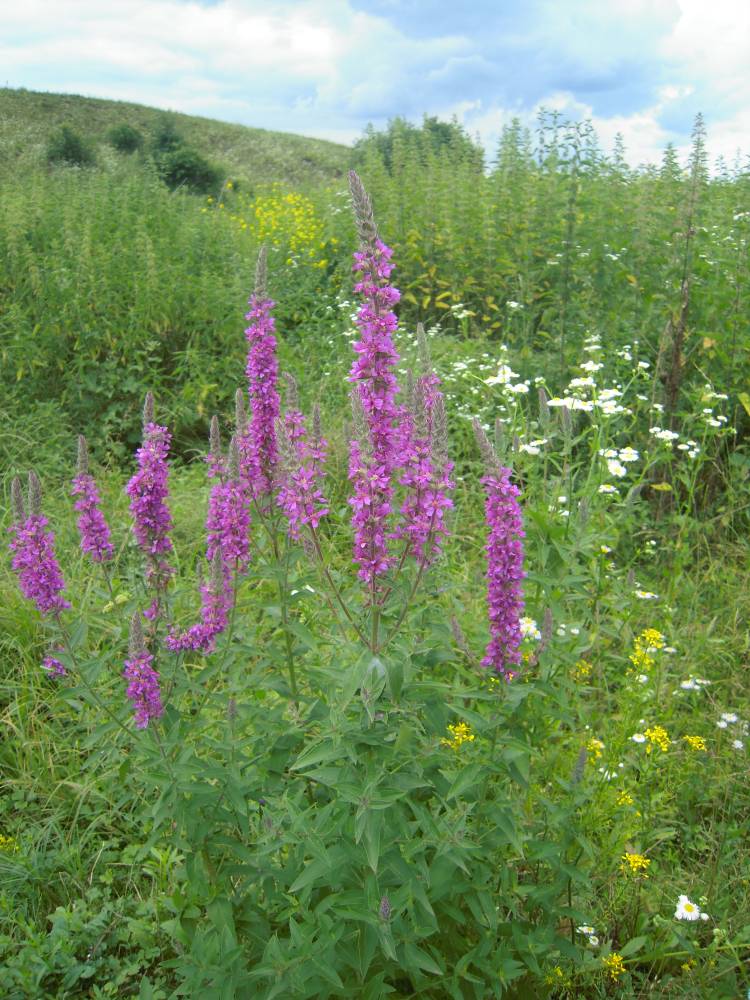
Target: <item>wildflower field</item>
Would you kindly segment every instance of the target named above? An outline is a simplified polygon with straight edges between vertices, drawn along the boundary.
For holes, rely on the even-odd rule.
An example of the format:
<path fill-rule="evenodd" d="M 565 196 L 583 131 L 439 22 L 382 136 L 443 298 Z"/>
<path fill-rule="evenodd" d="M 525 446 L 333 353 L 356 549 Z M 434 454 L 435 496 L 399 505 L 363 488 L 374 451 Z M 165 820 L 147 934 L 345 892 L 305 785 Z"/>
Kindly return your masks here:
<path fill-rule="evenodd" d="M 458 126 L 393 127 L 358 143 L 349 176 L 290 184 L 230 175 L 208 196 L 167 190 L 146 163 L 113 154 L 89 169 L 4 166 L 0 177 L 0 328 L 4 558 L 0 565 L 0 995 L 4 998 L 463 998 L 745 997 L 750 989 L 749 781 L 750 324 L 747 293 L 750 174 L 741 164 L 708 169 L 700 120 L 687 166 L 668 149 L 661 166 L 636 170 L 600 152 L 589 126 L 545 115 L 534 137 L 510 125 L 491 165 Z"/>

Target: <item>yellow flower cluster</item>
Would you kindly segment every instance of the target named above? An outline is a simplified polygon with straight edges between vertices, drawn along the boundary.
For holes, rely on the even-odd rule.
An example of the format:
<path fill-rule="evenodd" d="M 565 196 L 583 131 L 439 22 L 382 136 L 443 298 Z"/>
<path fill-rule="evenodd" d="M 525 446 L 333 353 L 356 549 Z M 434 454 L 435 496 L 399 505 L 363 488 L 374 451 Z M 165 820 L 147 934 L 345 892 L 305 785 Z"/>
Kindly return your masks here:
<path fill-rule="evenodd" d="M 648 740 L 648 744 L 646 748 L 647 753 L 651 753 L 655 745 L 663 752 L 666 752 L 670 745 L 670 740 L 667 731 L 661 726 L 657 725 L 646 729 L 644 734 Z"/>
<path fill-rule="evenodd" d="M 634 804 L 634 799 L 632 795 L 628 792 L 624 790 L 620 790 L 617 795 L 616 802 L 618 806 L 628 806 Z"/>
<path fill-rule="evenodd" d="M 586 744 L 586 750 L 592 758 L 594 760 L 600 759 L 605 745 L 601 740 L 592 737 Z"/>
<path fill-rule="evenodd" d="M 15 838 L 0 834 L 0 852 L 10 853 L 14 853 L 18 851 L 18 844 Z"/>
<path fill-rule="evenodd" d="M 630 874 L 640 877 L 648 878 L 647 870 L 651 862 L 649 859 L 642 855 L 635 853 L 626 852 L 622 857 L 622 861 L 620 868 L 623 873 Z"/>
<path fill-rule="evenodd" d="M 577 661 L 573 668 L 573 678 L 579 681 L 583 681 L 589 678 L 592 672 L 592 665 L 585 660 L 582 659 Z"/>
<path fill-rule="evenodd" d="M 561 967 L 557 965 L 550 970 L 545 977 L 545 985 L 563 987 L 568 988 L 571 983 L 570 977 L 566 976 Z"/>
<path fill-rule="evenodd" d="M 663 634 L 655 629 L 650 628 L 645 630 L 635 639 L 633 652 L 630 656 L 630 661 L 638 671 L 649 671 L 655 662 L 652 652 L 665 648 L 665 638 Z"/>
<path fill-rule="evenodd" d="M 451 739 L 441 738 L 441 745 L 447 746 L 453 749 L 458 750 L 465 742 L 471 742 L 475 740 L 475 736 L 471 731 L 469 726 L 462 722 L 455 725 L 449 724 L 447 728 L 451 735 Z"/>
<path fill-rule="evenodd" d="M 251 199 L 237 193 L 233 198 L 235 209 L 227 213 L 227 217 L 243 231 L 249 231 L 259 243 L 266 243 L 274 247 L 286 249 L 290 254 L 287 263 L 305 263 L 318 268 L 325 267 L 328 261 L 320 256 L 328 244 L 324 238 L 324 224 L 311 200 L 299 192 L 285 191 L 280 184 L 274 184 L 267 192 Z M 223 210 L 226 206 L 221 200 L 216 207 Z M 333 237 L 329 242 L 334 247 L 338 241 Z M 213 204 L 213 198 L 207 198 L 207 204 Z M 232 185 L 228 182 L 226 187 L 231 189 Z"/>
<path fill-rule="evenodd" d="M 706 751 L 707 749 L 706 739 L 700 736 L 687 735 L 682 738 L 692 750 L 699 751 Z"/>
<path fill-rule="evenodd" d="M 617 982 L 619 978 L 626 971 L 623 958 L 619 953 L 614 952 L 609 955 L 602 958 L 602 962 L 612 981 Z"/>

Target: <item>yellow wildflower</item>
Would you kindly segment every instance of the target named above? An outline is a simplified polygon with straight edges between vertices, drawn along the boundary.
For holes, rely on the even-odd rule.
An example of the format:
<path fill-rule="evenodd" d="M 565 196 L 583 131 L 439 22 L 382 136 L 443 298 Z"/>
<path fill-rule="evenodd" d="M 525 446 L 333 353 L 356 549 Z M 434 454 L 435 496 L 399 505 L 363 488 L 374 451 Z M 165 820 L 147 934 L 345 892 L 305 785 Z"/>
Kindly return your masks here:
<path fill-rule="evenodd" d="M 596 738 L 591 738 L 586 745 L 586 749 L 591 757 L 595 760 L 601 758 L 605 744 L 600 740 Z"/>
<path fill-rule="evenodd" d="M 634 804 L 634 799 L 631 794 L 624 790 L 620 790 L 617 795 L 617 799 L 616 801 L 618 806 L 628 806 Z"/>
<path fill-rule="evenodd" d="M 441 738 L 441 745 L 447 746 L 453 749 L 458 750 L 465 742 L 471 742 L 475 740 L 475 736 L 471 731 L 469 726 L 466 723 L 462 722 L 455 725 L 449 724 L 447 728 L 451 735 L 451 739 Z"/>
<path fill-rule="evenodd" d="M 639 877 L 648 878 L 647 870 L 651 862 L 649 859 L 642 855 L 635 853 L 626 852 L 622 857 L 622 861 L 620 868 L 623 873 L 628 873 Z"/>
<path fill-rule="evenodd" d="M 592 665 L 585 660 L 582 659 L 577 661 L 573 669 L 573 676 L 575 680 L 585 680 L 589 678 L 592 672 Z"/>
<path fill-rule="evenodd" d="M 18 844 L 15 838 L 0 834 L 0 852 L 10 853 L 14 853 L 18 851 Z"/>
<path fill-rule="evenodd" d="M 634 640 L 634 650 L 629 659 L 639 671 L 647 671 L 656 663 L 652 653 L 665 647 L 665 636 L 656 629 L 650 628 L 645 630 Z"/>
<path fill-rule="evenodd" d="M 697 751 L 703 751 L 707 750 L 706 740 L 702 736 L 689 735 L 683 736 L 683 741 L 686 742 L 691 749 Z"/>
<path fill-rule="evenodd" d="M 662 726 L 656 725 L 645 730 L 644 734 L 648 740 L 647 751 L 650 754 L 655 745 L 663 752 L 667 751 L 670 744 L 670 740 L 667 732 Z"/>
<path fill-rule="evenodd" d="M 602 958 L 602 962 L 612 981 L 617 982 L 619 978 L 625 971 L 625 967 L 623 957 L 618 953 L 614 952 L 609 955 Z"/>

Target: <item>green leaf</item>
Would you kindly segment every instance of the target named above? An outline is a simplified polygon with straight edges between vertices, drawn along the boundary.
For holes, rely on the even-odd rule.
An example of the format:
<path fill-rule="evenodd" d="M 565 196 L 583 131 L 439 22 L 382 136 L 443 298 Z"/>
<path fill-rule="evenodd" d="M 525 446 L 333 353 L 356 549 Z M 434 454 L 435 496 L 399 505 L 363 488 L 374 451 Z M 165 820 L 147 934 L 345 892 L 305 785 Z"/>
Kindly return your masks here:
<path fill-rule="evenodd" d="M 638 936 L 628 941 L 620 950 L 620 953 L 624 958 L 635 954 L 641 950 L 647 942 L 648 940 L 647 936 Z"/>

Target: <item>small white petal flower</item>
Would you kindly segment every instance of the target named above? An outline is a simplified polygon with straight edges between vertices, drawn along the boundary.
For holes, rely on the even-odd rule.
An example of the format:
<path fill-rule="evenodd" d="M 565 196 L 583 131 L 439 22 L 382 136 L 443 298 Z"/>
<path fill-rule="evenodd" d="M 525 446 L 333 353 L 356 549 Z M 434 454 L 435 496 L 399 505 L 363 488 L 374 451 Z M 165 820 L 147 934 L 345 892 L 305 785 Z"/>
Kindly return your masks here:
<path fill-rule="evenodd" d="M 645 743 L 647 738 L 644 734 L 639 732 L 632 735 L 630 739 L 634 742 L 641 744 Z"/>
<path fill-rule="evenodd" d="M 646 591 L 640 590 L 636 590 L 635 595 L 638 599 L 643 600 L 654 600 L 658 599 L 658 595 L 654 593 Z"/>
<path fill-rule="evenodd" d="M 686 895 L 680 895 L 678 901 L 677 907 L 674 915 L 676 919 L 680 920 L 695 921 L 699 919 L 701 913 L 700 909 L 696 904 L 692 903 Z"/>
<path fill-rule="evenodd" d="M 628 473 L 626 468 L 620 461 L 613 459 L 609 459 L 607 462 L 607 467 L 610 475 L 620 478 L 624 477 Z"/>
<path fill-rule="evenodd" d="M 598 936 L 591 934 L 588 938 L 588 944 L 593 948 L 597 948 L 600 942 Z"/>
<path fill-rule="evenodd" d="M 728 723 L 733 724 L 738 722 L 738 717 L 735 713 L 731 712 L 727 712 L 721 714 L 720 718 L 724 721 Z"/>
<path fill-rule="evenodd" d="M 746 747 L 743 741 L 738 739 L 732 740 L 732 745 L 733 749 L 738 750 L 742 750 Z"/>
<path fill-rule="evenodd" d="M 598 487 L 598 493 L 603 494 L 617 494 L 618 492 L 617 488 L 613 485 L 609 484 L 603 484 Z"/>

